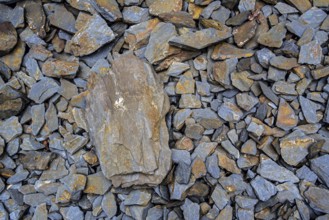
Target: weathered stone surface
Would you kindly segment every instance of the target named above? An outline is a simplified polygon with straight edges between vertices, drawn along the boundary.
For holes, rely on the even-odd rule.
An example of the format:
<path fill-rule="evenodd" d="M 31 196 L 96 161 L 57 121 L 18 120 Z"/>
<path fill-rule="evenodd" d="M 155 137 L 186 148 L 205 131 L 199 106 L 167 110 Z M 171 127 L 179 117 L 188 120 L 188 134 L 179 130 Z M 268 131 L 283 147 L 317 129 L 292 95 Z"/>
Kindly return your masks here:
<path fill-rule="evenodd" d="M 30 151 L 28 152 L 24 152 L 24 153 L 20 158 L 21 163 L 23 164 L 24 168 L 31 170 L 45 170 L 49 168 L 49 166 L 48 165 L 51 160 L 55 158 L 55 154 L 54 153 L 42 152 L 34 151 Z"/>
<path fill-rule="evenodd" d="M 269 47 L 280 48 L 282 44 L 286 34 L 286 31 L 284 23 L 279 23 L 279 24 L 273 27 L 267 32 L 260 35 L 257 41 L 257 42 L 261 44 Z"/>
<path fill-rule="evenodd" d="M 50 59 L 45 62 L 42 67 L 42 71 L 44 75 L 51 77 L 59 78 L 63 77 L 68 78 L 74 78 L 79 68 L 79 60 L 71 57 L 71 58 L 66 60 L 54 59 Z"/>
<path fill-rule="evenodd" d="M 321 63 L 322 57 L 322 49 L 320 45 L 317 41 L 312 41 L 308 43 L 303 45 L 302 45 L 300 50 L 298 62 L 299 63 L 303 64 L 303 63 L 316 65 Z"/>
<path fill-rule="evenodd" d="M 169 43 L 172 45 L 183 48 L 188 49 L 195 49 L 199 50 L 202 49 L 219 42 L 228 38 L 231 36 L 231 28 L 225 27 L 227 28 L 224 28 L 220 31 L 213 28 L 209 28 L 198 31 L 192 32 L 188 32 L 174 38 L 170 39 Z"/>
<path fill-rule="evenodd" d="M 7 65 L 12 71 L 17 71 L 20 69 L 23 57 L 25 53 L 25 50 L 26 46 L 24 42 L 19 40 L 14 49 L 8 54 L 1 57 L 0 56 L 0 61 L 1 61 Z"/>
<path fill-rule="evenodd" d="M 149 20 L 150 16 L 147 8 L 143 8 L 136 6 L 133 6 L 129 7 L 125 7 L 123 11 L 123 20 L 127 23 L 132 24 L 136 24 Z"/>
<path fill-rule="evenodd" d="M 0 87 L 0 119 L 5 119 L 10 117 L 16 115 L 22 111 L 25 106 L 26 101 L 26 97 L 21 93 L 15 90 L 11 87 L 7 85 L 3 85 L 5 86 Z"/>
<path fill-rule="evenodd" d="M 51 25 L 52 25 L 70 33 L 74 33 L 76 32 L 75 25 L 75 19 L 72 13 L 67 10 L 63 5 L 51 3 L 50 3 L 43 5 L 43 9 L 44 8 Z"/>
<path fill-rule="evenodd" d="M 256 21 L 254 20 L 247 22 L 240 26 L 235 29 L 234 28 L 233 34 L 235 43 L 240 47 L 243 47 L 249 40 L 253 38 L 256 32 L 256 30 L 258 26 Z"/>
<path fill-rule="evenodd" d="M 216 81 L 226 88 L 230 88 L 231 86 L 231 74 L 235 69 L 238 62 L 238 59 L 236 58 L 230 58 L 232 59 L 227 59 L 223 61 L 215 62 L 213 68 L 213 76 Z"/>
<path fill-rule="evenodd" d="M 118 20 L 122 18 L 122 15 L 118 4 L 116 0 L 106 0 L 108 1 L 100 0 L 91 0 L 90 3 L 95 9 L 98 12 L 106 19 L 111 22 L 117 21 Z"/>
<path fill-rule="evenodd" d="M 93 75 L 90 82 L 90 90 L 87 99 L 87 112 L 86 117 L 89 127 L 90 134 L 98 152 L 104 175 L 112 180 L 115 186 L 145 185 L 156 185 L 161 182 L 169 170 L 171 163 L 170 159 L 171 155 L 168 145 L 168 133 L 164 117 L 168 110 L 168 99 L 159 85 L 154 75 L 150 66 L 131 54 L 126 54 L 114 60 L 112 64 L 112 72 L 101 75 Z M 136 81 L 131 81 L 131 73 L 136 75 Z M 142 118 L 139 115 L 141 111 L 145 114 Z M 96 98 L 101 94 L 103 99 Z M 120 74 L 118 79 L 115 74 Z M 141 72 L 135 72 L 137 68 Z M 130 84 L 126 83 L 129 78 Z M 149 103 L 154 103 L 150 107 Z M 150 119 L 145 121 L 145 117 Z M 120 152 L 116 149 L 120 147 Z M 142 157 L 147 154 L 147 158 Z M 111 106 L 109 110 L 107 106 Z"/>
<path fill-rule="evenodd" d="M 0 136 L 7 142 L 11 141 L 13 139 L 21 134 L 22 134 L 22 127 L 20 123 L 18 122 L 18 118 L 14 116 L 11 117 L 5 120 L 4 121 L 0 120 Z"/>
<path fill-rule="evenodd" d="M 299 179 L 295 176 L 293 172 L 279 165 L 265 155 L 261 155 L 260 158 L 260 165 L 258 166 L 257 173 L 258 173 L 263 177 L 270 180 L 281 182 L 290 182 L 295 183 L 299 181 Z"/>
<path fill-rule="evenodd" d="M 108 193 L 104 195 L 101 205 L 103 210 L 106 214 L 108 218 L 111 218 L 116 215 L 117 210 L 117 206 L 116 202 L 115 197 L 111 192 L 108 192 Z"/>
<path fill-rule="evenodd" d="M 276 126 L 284 130 L 289 130 L 293 128 L 297 125 L 298 121 L 298 119 L 294 111 L 291 107 L 285 100 L 281 98 L 280 100 L 278 112 L 277 117 Z"/>
<path fill-rule="evenodd" d="M 23 0 L 25 1 L 21 1 L 16 5 L 23 7 L 29 28 L 35 33 L 42 38 L 46 36 L 46 17 L 43 9 L 41 0 Z"/>
<path fill-rule="evenodd" d="M 54 79 L 48 78 L 42 78 L 41 80 L 33 85 L 27 97 L 37 103 L 42 103 L 46 100 L 52 96 L 60 90 L 60 86 L 58 84 Z"/>
<path fill-rule="evenodd" d="M 248 71 L 244 71 L 242 72 L 235 72 L 231 74 L 231 77 L 232 85 L 238 89 L 243 92 L 249 91 L 251 86 L 253 85 L 254 81 L 251 79 L 249 79 L 250 73 Z"/>
<path fill-rule="evenodd" d="M 154 0 L 150 6 L 149 7 L 150 14 L 157 16 L 164 13 L 175 12 L 177 12 L 181 10 L 183 1 L 181 0 L 165 0 L 167 1 L 161 0 Z"/>
<path fill-rule="evenodd" d="M 324 155 L 317 158 L 311 160 L 311 168 L 325 184 L 328 188 L 329 186 L 329 165 L 327 162 L 329 158 L 329 155 Z"/>
<path fill-rule="evenodd" d="M 17 43 L 17 33 L 15 27 L 9 22 L 2 22 L 4 23 L 0 23 L 0 56 L 2 56 L 8 53 L 14 48 Z"/>
<path fill-rule="evenodd" d="M 291 70 L 293 68 L 298 66 L 297 59 L 295 58 L 289 58 L 282 56 L 277 56 L 272 58 L 271 57 L 270 64 L 273 66 L 279 69 L 286 70 Z"/>
<path fill-rule="evenodd" d="M 260 176 L 258 176 L 253 180 L 251 181 L 251 185 L 253 188 L 257 196 L 261 201 L 265 201 L 269 199 L 277 193 L 277 188 L 276 190 L 275 185 Z"/>
<path fill-rule="evenodd" d="M 329 66 L 324 66 L 326 67 L 322 67 L 311 71 L 311 73 L 314 79 L 317 79 L 315 80 L 328 76 L 329 74 Z"/>
<path fill-rule="evenodd" d="M 297 13 L 298 13 L 298 10 L 297 10 L 293 7 L 285 3 L 281 2 L 277 3 L 274 7 L 282 14 Z"/>
<path fill-rule="evenodd" d="M 281 154 L 284 161 L 290 165 L 295 166 L 299 164 L 308 154 L 309 152 L 309 148 L 315 141 L 313 138 L 308 136 L 301 132 L 294 132 L 281 140 L 280 142 Z"/>
<path fill-rule="evenodd" d="M 95 14 L 87 22 L 82 28 L 77 31 L 70 41 L 66 45 L 68 51 L 72 52 L 76 56 L 81 56 L 88 55 L 94 52 L 102 46 L 107 43 L 111 42 L 115 37 L 115 35 L 112 30 L 107 24 L 99 15 Z"/>
<path fill-rule="evenodd" d="M 312 6 L 309 0 L 285 0 L 295 6 L 299 11 L 303 13 L 312 7 Z"/>
<path fill-rule="evenodd" d="M 188 13 L 183 11 L 180 11 L 176 12 L 170 12 L 159 14 L 159 19 L 160 17 L 162 21 L 169 22 L 173 24 L 178 27 L 184 27 L 195 28 L 195 21 L 194 21 L 192 16 Z"/>
<path fill-rule="evenodd" d="M 212 59 L 217 60 L 223 60 L 233 58 L 245 58 L 253 56 L 254 52 L 254 51 L 247 49 L 241 49 L 234 46 L 230 44 L 226 43 L 221 43 L 217 45 L 216 45 L 211 56 Z"/>
<path fill-rule="evenodd" d="M 110 181 L 104 176 L 102 172 L 100 172 L 90 175 L 88 175 L 87 180 L 87 184 L 84 190 L 85 193 L 90 193 L 99 195 L 103 195 L 109 190 L 112 185 Z"/>
<path fill-rule="evenodd" d="M 218 115 L 226 121 L 232 122 L 236 122 L 240 120 L 243 115 L 242 109 L 241 111 L 238 106 L 237 107 L 234 103 L 228 102 L 224 102 L 218 109 Z"/>
<path fill-rule="evenodd" d="M 152 64 L 160 61 L 164 59 L 168 56 L 174 53 L 178 50 L 173 48 L 169 45 L 170 38 L 171 39 L 177 35 L 176 31 L 175 26 L 169 23 L 162 23 L 162 22 L 156 25 L 150 36 L 149 42 L 146 48 L 145 52 L 145 56 L 150 63 Z"/>
<path fill-rule="evenodd" d="M 311 206 L 314 210 L 322 212 L 327 213 L 329 214 L 329 202 L 328 198 L 329 194 L 329 190 L 317 187 L 311 187 L 304 193 L 305 197 L 309 200 L 310 207 Z"/>
<path fill-rule="evenodd" d="M 308 123 L 315 123 L 319 120 L 317 120 L 316 108 L 315 103 L 306 98 L 302 96 L 299 96 L 299 100 L 301 108 L 302 111 L 305 118 Z"/>

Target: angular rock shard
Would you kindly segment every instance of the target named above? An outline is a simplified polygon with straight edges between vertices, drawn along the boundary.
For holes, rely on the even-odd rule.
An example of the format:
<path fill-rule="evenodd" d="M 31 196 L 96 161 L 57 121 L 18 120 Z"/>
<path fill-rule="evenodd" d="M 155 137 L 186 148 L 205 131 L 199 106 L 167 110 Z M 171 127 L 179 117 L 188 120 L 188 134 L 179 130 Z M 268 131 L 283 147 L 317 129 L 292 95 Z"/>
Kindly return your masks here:
<path fill-rule="evenodd" d="M 92 74 L 89 81 L 89 91 L 87 98 L 86 118 L 88 123 L 90 136 L 97 150 L 104 175 L 111 180 L 114 186 L 128 187 L 132 185 L 147 185 L 151 186 L 159 184 L 163 180 L 171 166 L 171 152 L 168 146 L 168 140 L 169 138 L 165 120 L 165 116 L 169 109 L 168 97 L 164 93 L 162 87 L 158 84 L 157 79 L 149 65 L 132 54 L 125 54 L 115 59 L 112 64 L 112 68 L 108 73 Z"/>

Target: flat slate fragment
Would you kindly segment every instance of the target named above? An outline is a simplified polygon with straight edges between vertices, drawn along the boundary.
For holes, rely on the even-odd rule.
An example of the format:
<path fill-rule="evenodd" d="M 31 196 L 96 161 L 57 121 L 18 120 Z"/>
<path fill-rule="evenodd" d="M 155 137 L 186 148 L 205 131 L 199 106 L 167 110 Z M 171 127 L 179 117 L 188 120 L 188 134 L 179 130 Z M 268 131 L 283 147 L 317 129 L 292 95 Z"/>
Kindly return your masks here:
<path fill-rule="evenodd" d="M 228 38 L 232 35 L 231 32 L 231 28 L 226 27 L 224 30 L 220 31 L 213 28 L 209 28 L 198 31 L 192 32 L 188 32 L 176 37 L 172 38 L 169 42 L 169 44 L 179 47 L 187 49 L 193 49 L 200 50 L 207 47 L 211 45 L 219 42 Z"/>
<path fill-rule="evenodd" d="M 148 64 L 131 54 L 125 54 L 116 59 L 112 63 L 112 69 L 109 73 L 99 74 L 93 74 L 90 80 L 89 93 L 87 97 L 87 102 L 86 117 L 89 128 L 90 135 L 97 150 L 104 175 L 111 180 L 114 185 L 125 187 L 133 185 L 156 185 L 160 183 L 166 175 L 171 165 L 171 153 L 168 146 L 168 132 L 164 118 L 169 108 L 168 99 L 154 74 L 152 69 Z M 131 79 L 131 75 L 137 76 Z M 142 155 L 148 155 L 146 159 Z M 155 140 L 151 137 L 157 137 Z M 138 147 L 138 151 L 134 148 Z"/>

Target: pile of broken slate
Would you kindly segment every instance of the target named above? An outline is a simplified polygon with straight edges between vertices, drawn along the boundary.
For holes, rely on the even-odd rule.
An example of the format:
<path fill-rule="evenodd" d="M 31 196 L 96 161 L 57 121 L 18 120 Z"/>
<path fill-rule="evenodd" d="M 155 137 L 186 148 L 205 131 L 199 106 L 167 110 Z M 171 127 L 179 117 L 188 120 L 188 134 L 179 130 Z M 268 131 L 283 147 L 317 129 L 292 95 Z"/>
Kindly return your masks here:
<path fill-rule="evenodd" d="M 328 52 L 329 0 L 69 0 L 0 0 L 0 219 L 51 220 L 135 219 L 168 220 L 185 219 L 189 220 L 272 219 L 329 220 L 329 57 Z"/>

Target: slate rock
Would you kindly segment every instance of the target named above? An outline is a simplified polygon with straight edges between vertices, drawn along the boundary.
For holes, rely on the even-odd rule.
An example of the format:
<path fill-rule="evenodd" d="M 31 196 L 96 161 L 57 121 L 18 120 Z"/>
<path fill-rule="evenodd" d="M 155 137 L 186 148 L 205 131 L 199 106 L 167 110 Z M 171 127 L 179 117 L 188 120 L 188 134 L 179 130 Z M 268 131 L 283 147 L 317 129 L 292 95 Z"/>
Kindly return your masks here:
<path fill-rule="evenodd" d="M 234 40 L 237 45 L 237 46 L 242 47 L 250 40 L 255 36 L 258 25 L 256 21 L 254 20 L 247 22 L 240 26 L 234 29 L 233 32 Z"/>
<path fill-rule="evenodd" d="M 270 64 L 273 66 L 279 69 L 286 70 L 291 70 L 293 68 L 298 66 L 297 59 L 295 58 L 289 58 L 282 56 L 277 56 L 272 58 L 271 57 Z"/>
<path fill-rule="evenodd" d="M 198 220 L 200 217 L 200 207 L 198 203 L 193 203 L 191 200 L 187 199 L 186 199 L 184 203 L 181 207 L 181 208 L 183 211 L 184 219 L 191 220 Z"/>
<path fill-rule="evenodd" d="M 228 203 L 229 201 L 229 197 L 226 191 L 218 184 L 217 184 L 213 192 L 212 191 L 211 197 L 215 203 L 215 204 L 220 210 L 224 208 Z"/>
<path fill-rule="evenodd" d="M 107 24 L 99 15 L 95 14 L 87 22 L 82 28 L 77 31 L 70 41 L 66 45 L 68 51 L 72 52 L 76 56 L 81 56 L 88 55 L 94 52 L 107 43 L 111 42 L 116 37 L 112 30 Z"/>
<path fill-rule="evenodd" d="M 250 74 L 248 71 L 244 71 L 240 72 L 235 72 L 231 74 L 231 77 L 232 85 L 238 89 L 242 92 L 244 92 L 249 91 L 251 86 L 252 86 L 254 82 L 253 80 L 249 78 Z"/>
<path fill-rule="evenodd" d="M 201 108 L 201 102 L 199 98 L 195 95 L 191 94 L 183 94 L 180 99 L 179 102 L 179 108 Z"/>
<path fill-rule="evenodd" d="M 307 136 L 301 132 L 302 133 L 296 134 L 292 133 L 280 141 L 281 154 L 284 161 L 290 165 L 295 166 L 299 163 L 307 156 L 309 152 L 309 147 L 316 141 L 311 137 Z"/>
<path fill-rule="evenodd" d="M 286 32 L 285 25 L 282 23 L 280 23 L 275 26 L 271 28 L 268 32 L 264 33 L 261 34 L 258 38 L 257 42 L 263 45 L 268 47 L 279 48 L 281 47 L 283 43 L 283 39 L 285 38 Z"/>
<path fill-rule="evenodd" d="M 298 13 L 298 10 L 295 8 L 287 4 L 282 2 L 278 2 L 274 7 L 282 14 L 297 13 Z"/>
<path fill-rule="evenodd" d="M 109 192 L 104 195 L 101 205 L 103 210 L 106 214 L 108 218 L 111 218 L 115 216 L 117 212 L 117 206 L 114 194 L 110 192 Z"/>
<path fill-rule="evenodd" d="M 283 99 L 281 98 L 280 100 L 278 112 L 277 117 L 276 126 L 284 130 L 289 130 L 297 126 L 298 120 L 297 116 L 296 116 L 294 111 L 290 105 Z"/>
<path fill-rule="evenodd" d="M 230 44 L 226 43 L 219 43 L 214 49 L 212 54 L 211 57 L 212 59 L 217 60 L 223 60 L 233 58 L 247 58 L 253 56 L 254 52 L 253 50 L 245 49 L 241 49 L 234 46 Z"/>
<path fill-rule="evenodd" d="M 50 23 L 52 25 L 70 33 L 74 33 L 76 32 L 75 23 L 75 18 L 72 13 L 67 10 L 64 5 L 52 3 L 47 3 L 49 4 L 44 4 L 43 7 L 44 8 Z"/>
<path fill-rule="evenodd" d="M 324 155 L 317 158 L 311 160 L 311 168 L 318 177 L 324 182 L 327 187 L 329 187 L 329 167 L 327 161 L 329 159 L 329 155 Z"/>
<path fill-rule="evenodd" d="M 235 69 L 238 62 L 238 59 L 236 58 L 230 58 L 232 59 L 227 59 L 223 61 L 215 62 L 213 68 L 213 74 L 214 80 L 215 80 L 221 84 L 223 86 L 228 88 L 231 87 L 231 74 Z"/>
<path fill-rule="evenodd" d="M 290 0 L 286 1 L 288 2 L 295 6 L 299 11 L 303 13 L 312 7 L 312 6 L 309 0 Z"/>
<path fill-rule="evenodd" d="M 234 103 L 228 102 L 224 102 L 218 109 L 218 115 L 223 119 L 226 121 L 231 122 L 238 122 L 241 118 L 243 115 L 242 109 L 241 111 L 238 106 L 237 107 Z"/>
<path fill-rule="evenodd" d="M 266 201 L 268 200 L 277 193 L 277 190 L 274 184 L 273 184 L 260 176 L 258 176 L 253 180 L 251 181 L 251 185 L 253 188 L 258 198 L 262 201 Z"/>
<path fill-rule="evenodd" d="M 33 151 L 26 151 L 28 152 L 23 152 L 23 154 L 19 157 L 20 161 L 26 169 L 31 170 L 45 170 L 49 168 L 49 163 L 56 157 L 54 153 L 45 152 Z"/>
<path fill-rule="evenodd" d="M 17 43 L 17 33 L 15 27 L 9 22 L 2 22 L 4 23 L 0 23 L 0 56 L 2 56 L 8 53 L 14 48 Z"/>
<path fill-rule="evenodd" d="M 4 55 L 5 56 L 0 57 L 0 61 L 4 63 L 13 71 L 19 71 L 21 66 L 22 60 L 25 53 L 26 46 L 24 42 L 20 40 L 19 39 L 16 45 L 12 51 L 8 54 Z"/>
<path fill-rule="evenodd" d="M 38 220 L 47 219 L 48 217 L 48 212 L 46 203 L 41 203 L 43 204 L 38 205 L 35 210 L 32 220 Z"/>
<path fill-rule="evenodd" d="M 159 14 L 159 18 L 164 21 L 167 22 L 169 22 L 173 24 L 178 27 L 182 27 L 195 28 L 195 22 L 193 19 L 192 15 L 186 12 L 182 11 L 176 11 L 178 12 L 171 11 L 173 12 L 168 12 Z"/>
<path fill-rule="evenodd" d="M 312 41 L 308 43 L 303 45 L 302 45 L 300 50 L 298 63 L 304 64 L 303 63 L 307 64 L 311 64 L 316 65 L 321 63 L 322 57 L 322 49 L 319 43 L 316 42 L 318 41 Z"/>
<path fill-rule="evenodd" d="M 181 11 L 182 5 L 182 0 L 170 0 L 166 1 L 158 0 L 154 0 L 150 6 L 149 4 L 149 11 L 151 15 L 157 16 L 164 13 L 175 12 Z"/>
<path fill-rule="evenodd" d="M 308 99 L 302 96 L 299 96 L 299 101 L 301 108 L 302 111 L 305 118 L 308 123 L 316 123 L 318 121 L 317 118 L 315 103 L 314 103 Z"/>
<path fill-rule="evenodd" d="M 18 118 L 18 117 L 13 116 L 5 120 L 0 120 L 0 135 L 7 143 L 11 141 L 13 139 L 22 134 L 23 128 L 22 130 L 22 125 L 19 123 Z"/>
<path fill-rule="evenodd" d="M 196 121 L 198 123 L 207 129 L 215 129 L 220 127 L 223 123 L 223 121 L 219 118 L 217 114 L 210 109 L 208 108 L 204 108 L 206 109 L 197 109 L 193 110 L 193 112 L 192 116 Z"/>
<path fill-rule="evenodd" d="M 310 205 L 314 210 L 329 214 L 329 200 L 327 199 L 329 195 L 329 190 L 317 187 L 313 187 L 312 185 L 304 194 L 305 196 L 308 200 Z"/>
<path fill-rule="evenodd" d="M 59 92 L 60 88 L 59 84 L 54 80 L 55 79 L 45 77 L 41 79 L 41 80 L 34 84 L 28 94 L 28 98 L 32 100 L 37 103 L 42 103 L 46 100 L 54 95 L 54 94 Z"/>
<path fill-rule="evenodd" d="M 236 96 L 237 105 L 241 108 L 246 111 L 249 111 L 255 106 L 259 103 L 259 101 L 256 97 L 252 96 L 247 93 L 238 93 Z"/>
<path fill-rule="evenodd" d="M 148 204 L 151 199 L 151 193 L 149 191 L 141 190 L 134 190 L 130 192 L 127 197 L 124 201 L 124 204 L 128 206 L 129 205 L 137 205 L 146 206 Z"/>
<path fill-rule="evenodd" d="M 299 181 L 299 179 L 295 176 L 293 172 L 281 166 L 280 166 L 275 162 L 266 156 L 261 154 L 260 159 L 260 165 L 258 166 L 257 173 L 261 175 L 263 177 L 270 180 L 280 182 L 290 182 L 295 183 Z"/>
<path fill-rule="evenodd" d="M 31 126 L 32 132 L 32 134 L 36 136 L 39 132 L 43 126 L 45 122 L 45 106 L 44 104 L 40 104 L 38 105 L 33 105 L 31 108 L 32 122 Z"/>
<path fill-rule="evenodd" d="M 242 25 L 245 21 L 247 21 L 250 14 L 250 11 L 246 11 L 242 12 L 230 18 L 226 21 L 226 25 L 234 26 L 238 26 Z"/>
<path fill-rule="evenodd" d="M 42 71 L 46 76 L 58 78 L 64 77 L 67 78 L 74 78 L 79 68 L 79 60 L 74 58 L 66 60 L 54 59 L 48 59 L 42 66 Z"/>
<path fill-rule="evenodd" d="M 118 4 L 117 1 L 113 0 L 106 1 L 98 0 L 91 0 L 89 3 L 94 7 L 96 11 L 100 13 L 105 19 L 111 22 L 117 21 L 118 20 L 122 18 L 122 15 Z"/>
<path fill-rule="evenodd" d="M 168 132 L 164 118 L 169 108 L 168 99 L 159 85 L 150 66 L 131 54 L 127 54 L 115 59 L 112 63 L 112 71 L 121 76 L 117 78 L 115 74 L 109 74 L 99 75 L 93 74 L 90 81 L 89 93 L 87 99 L 86 117 L 91 138 L 99 154 L 101 166 L 105 176 L 111 180 L 115 186 L 121 186 L 125 187 L 133 185 L 155 185 L 160 183 L 166 175 L 171 165 L 171 153 L 168 146 Z M 137 75 L 135 69 L 140 69 L 139 76 L 134 79 L 137 81 L 131 81 L 131 74 Z M 144 139 L 144 141 L 137 145 L 139 149 L 139 154 L 136 150 L 136 141 Z M 149 158 L 143 161 L 143 155 L 147 153 Z M 140 119 L 139 112 L 145 112 L 145 115 Z M 124 146 L 120 152 L 116 150 L 118 146 Z M 102 99 L 97 98 L 100 94 L 104 94 Z M 131 119 L 134 115 L 135 122 L 133 125 Z M 129 86 L 126 82 L 126 79 L 130 79 Z M 104 123 L 104 121 L 113 121 L 110 123 Z M 150 101 L 154 103 L 152 106 L 149 105 Z M 106 85 L 112 85 L 109 89 Z M 149 117 L 153 120 L 145 120 Z M 148 128 L 147 131 L 140 128 Z M 158 139 L 152 139 L 155 135 Z M 110 132 L 112 131 L 122 131 L 120 132 Z M 104 135 L 109 138 L 104 139 Z M 110 110 L 107 106 L 111 106 Z"/>
<path fill-rule="evenodd" d="M 85 188 L 83 192 L 86 193 L 96 194 L 99 195 L 103 195 L 109 190 L 112 185 L 110 181 L 104 176 L 102 172 L 97 172 L 97 173 L 90 175 L 87 176 L 87 183 Z"/>
<path fill-rule="evenodd" d="M 311 71 L 311 73 L 313 77 L 315 80 L 325 77 L 329 75 L 329 67 L 327 66 L 319 68 L 318 68 L 314 70 Z"/>
<path fill-rule="evenodd" d="M 11 87 L 9 85 L 5 85 L 0 87 L 0 119 L 5 119 L 18 114 L 24 109 L 26 102 L 26 98 L 22 93 L 15 90 Z"/>
<path fill-rule="evenodd" d="M 150 16 L 147 8 L 144 8 L 136 6 L 133 6 L 129 7 L 125 7 L 123 10 L 123 20 L 127 23 L 132 24 L 136 24 L 149 20 Z"/>
<path fill-rule="evenodd" d="M 193 49 L 200 50 L 214 44 L 224 40 L 230 37 L 231 35 L 231 28 L 226 27 L 221 31 L 217 30 L 213 28 L 201 29 L 203 30 L 192 32 L 188 32 L 174 38 L 170 39 L 169 44 L 179 47 L 187 49 Z"/>
<path fill-rule="evenodd" d="M 174 37 L 177 35 L 174 25 L 169 23 L 162 23 L 162 22 L 156 25 L 150 36 L 149 42 L 146 48 L 145 52 L 145 56 L 148 61 L 152 64 L 160 61 L 164 59 L 169 55 L 176 51 L 171 47 L 168 42 Z"/>

